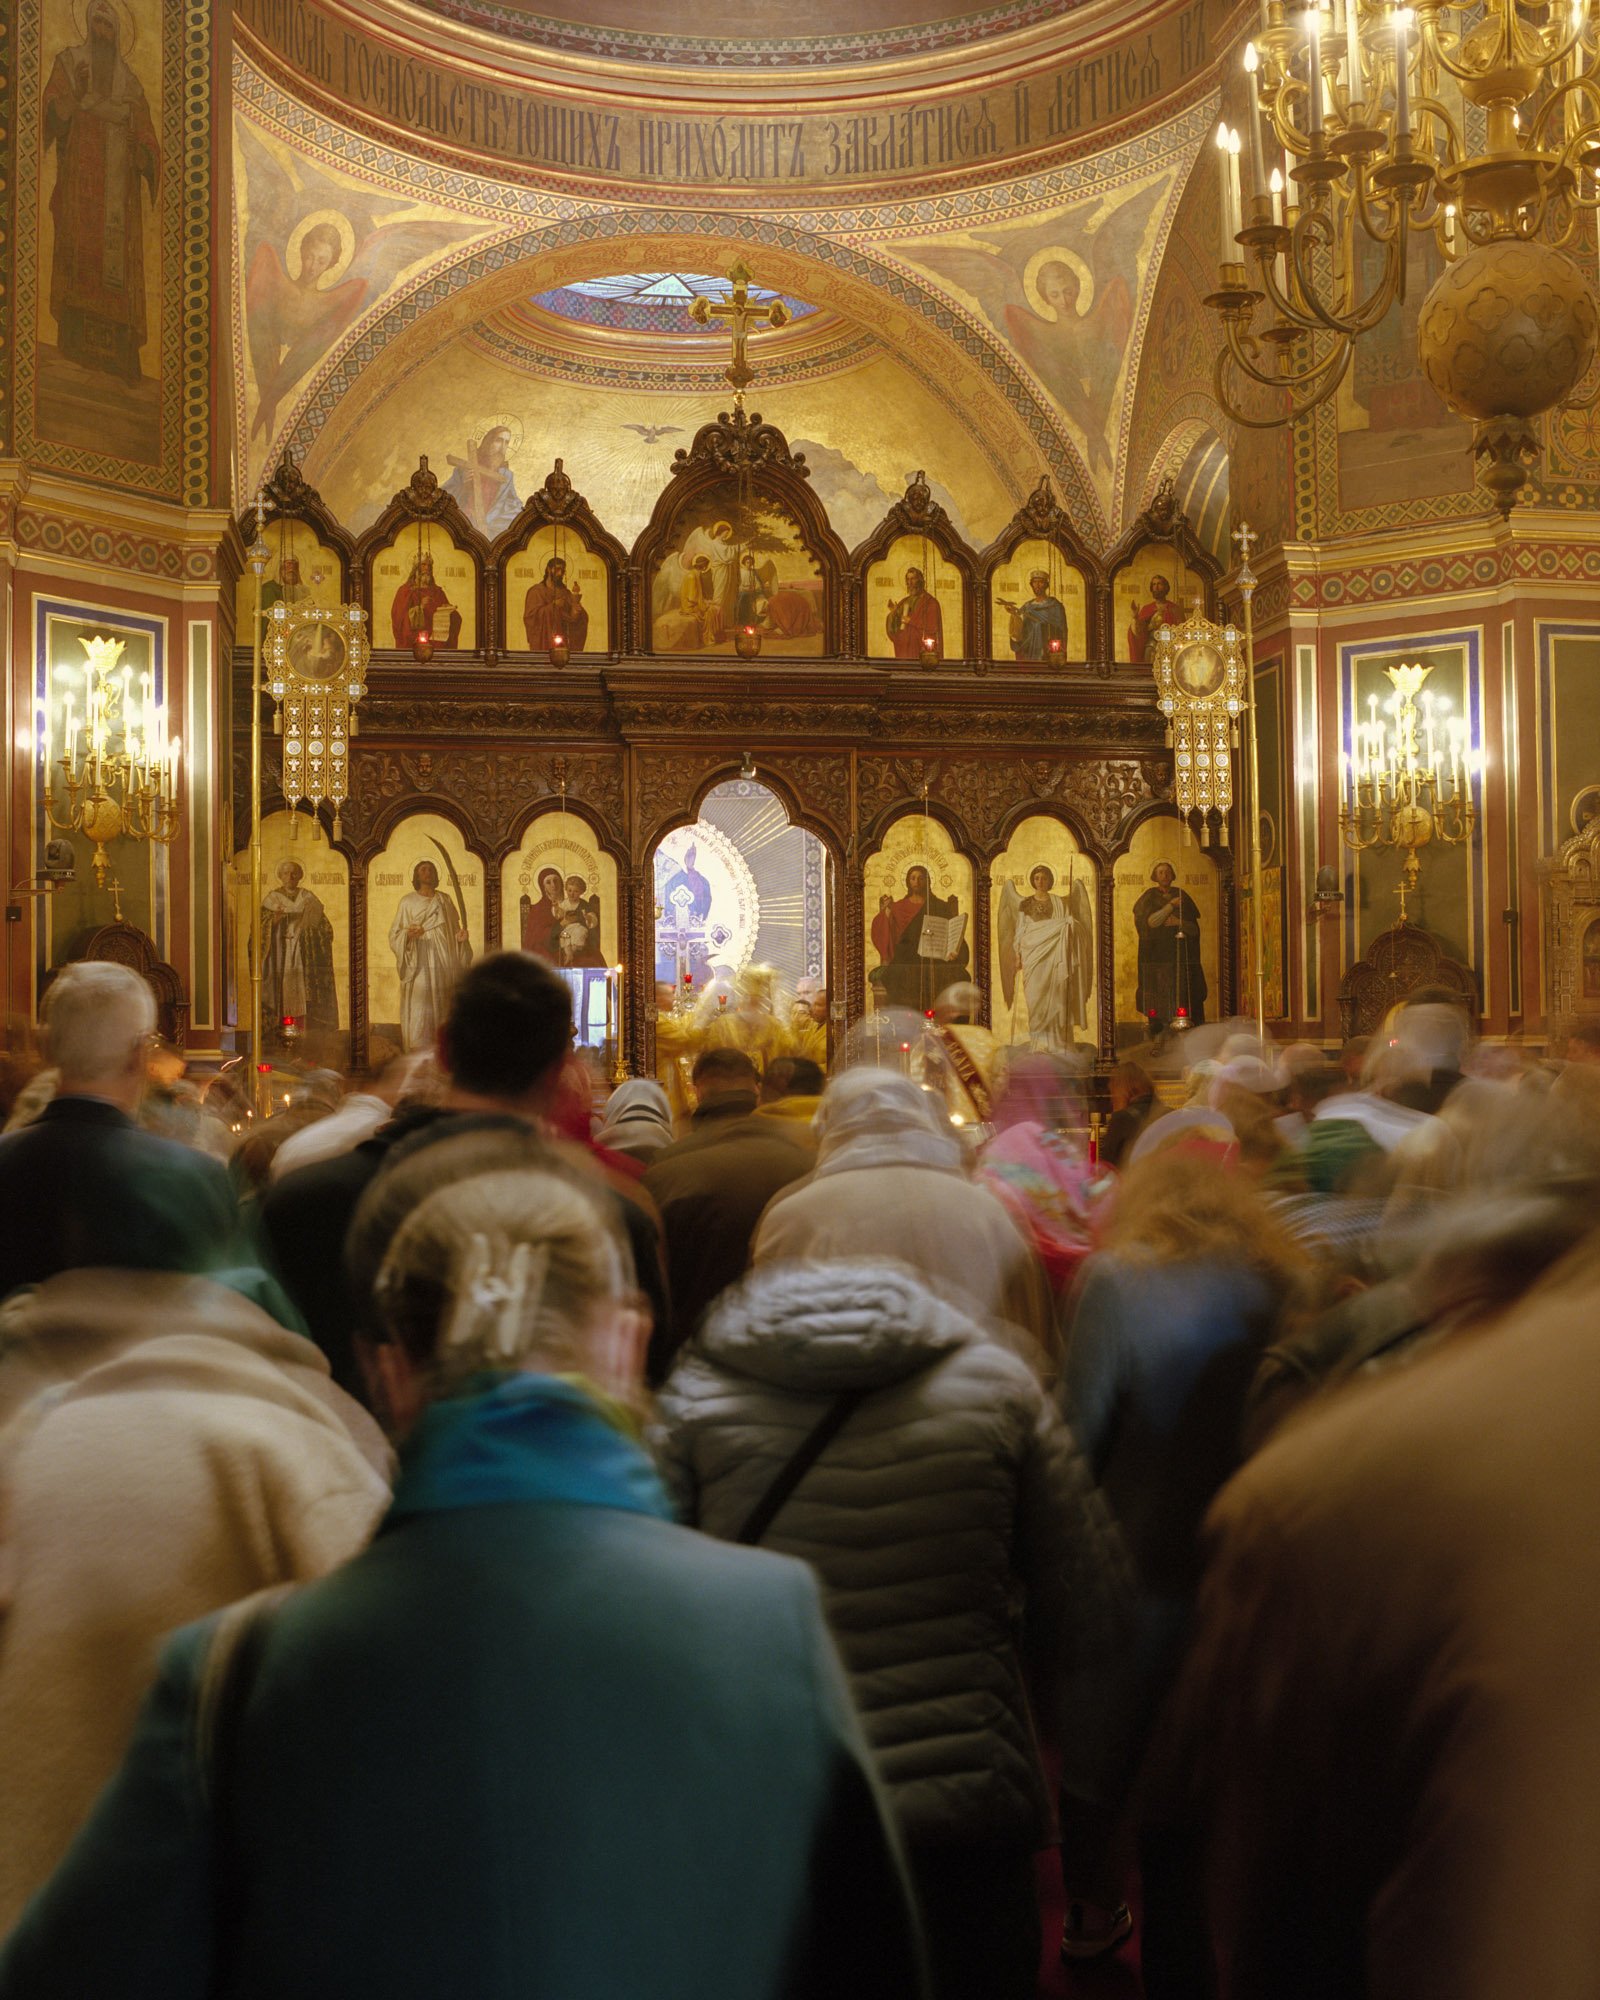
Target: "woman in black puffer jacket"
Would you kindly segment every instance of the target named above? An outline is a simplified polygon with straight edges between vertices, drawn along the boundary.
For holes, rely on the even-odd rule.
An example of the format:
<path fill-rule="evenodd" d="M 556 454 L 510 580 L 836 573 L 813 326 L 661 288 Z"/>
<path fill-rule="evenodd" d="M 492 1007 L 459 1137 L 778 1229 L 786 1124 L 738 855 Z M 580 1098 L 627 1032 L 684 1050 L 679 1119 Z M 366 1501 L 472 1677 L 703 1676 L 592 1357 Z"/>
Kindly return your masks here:
<path fill-rule="evenodd" d="M 723 1298 L 661 1392 L 663 1466 L 688 1522 L 724 1539 L 739 1539 L 759 1503 L 820 1421 L 849 1395 L 848 1414 L 761 1536 L 763 1545 L 808 1560 L 822 1581 L 827 1612 L 919 1882 L 939 2000 L 1031 2000 L 1037 1979 L 1038 1923 L 1031 1856 L 1049 1837 L 1049 1820 L 1017 1638 L 1052 1686 L 1063 1667 L 1103 1649 L 1127 1599 L 1125 1557 L 1071 1436 L 1026 1364 L 901 1265 L 882 1261 L 765 1267 Z"/>

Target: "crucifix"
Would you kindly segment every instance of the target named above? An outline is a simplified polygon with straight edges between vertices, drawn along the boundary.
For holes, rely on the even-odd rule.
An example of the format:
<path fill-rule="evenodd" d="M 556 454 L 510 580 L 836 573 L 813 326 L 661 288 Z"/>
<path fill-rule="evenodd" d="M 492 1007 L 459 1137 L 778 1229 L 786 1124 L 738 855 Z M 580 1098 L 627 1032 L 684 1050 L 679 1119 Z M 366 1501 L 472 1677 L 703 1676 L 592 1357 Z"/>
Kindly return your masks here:
<path fill-rule="evenodd" d="M 759 326 L 781 327 L 789 321 L 790 314 L 782 298 L 774 297 L 764 306 L 750 300 L 749 289 L 751 274 L 741 261 L 728 271 L 732 294 L 726 301 L 718 302 L 697 295 L 689 306 L 690 317 L 697 325 L 710 327 L 719 321 L 727 321 L 733 345 L 732 360 L 724 376 L 735 389 L 737 406 L 742 408 L 744 387 L 754 378 L 746 358 L 746 345 L 750 331 Z"/>
<path fill-rule="evenodd" d="M 1250 566 L 1250 557 L 1253 544 L 1260 539 L 1259 533 L 1250 528 L 1248 522 L 1242 521 L 1233 532 L 1232 539 L 1239 546 L 1241 570 L 1241 583 L 1247 578 L 1253 582 Z"/>

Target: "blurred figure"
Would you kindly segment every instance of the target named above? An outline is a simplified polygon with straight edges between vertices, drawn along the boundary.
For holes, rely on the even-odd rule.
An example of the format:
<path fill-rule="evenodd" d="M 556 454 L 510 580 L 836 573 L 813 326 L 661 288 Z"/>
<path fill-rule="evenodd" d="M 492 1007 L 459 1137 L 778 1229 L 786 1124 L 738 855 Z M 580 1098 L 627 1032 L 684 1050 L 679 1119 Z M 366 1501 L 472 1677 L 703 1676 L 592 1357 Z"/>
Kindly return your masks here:
<path fill-rule="evenodd" d="M 636 1161 L 642 1170 L 676 1137 L 667 1093 L 654 1079 L 636 1078 L 619 1083 L 608 1097 L 595 1139 L 601 1146 Z"/>
<path fill-rule="evenodd" d="M 905 1839 L 921 1898 L 938 2000 L 1032 2000 L 1040 1945 L 1032 1853 L 1047 1837 L 1049 1814 L 1013 1632 L 1019 1607 L 1035 1664 L 1048 1679 L 1107 1639 L 1122 1582 L 1117 1548 L 1072 1442 L 1027 1367 L 899 1264 L 874 1261 L 766 1265 L 716 1307 L 661 1395 L 665 1466 L 689 1522 L 724 1540 L 756 1541 L 805 1556 L 822 1580 L 825 1604 Z M 801 1468 L 786 1497 L 783 1474 Z"/>
<path fill-rule="evenodd" d="M 261 1206 L 260 1229 L 272 1263 L 342 1385 L 365 1395 L 351 1340 L 361 1307 L 348 1288 L 344 1259 L 346 1237 L 362 1195 L 385 1167 L 435 1138 L 479 1123 L 551 1131 L 548 1116 L 560 1085 L 571 1034 L 571 991 L 552 966 L 528 953 L 507 951 L 480 958 L 457 982 L 440 1036 L 438 1057 L 449 1083 L 437 1101 L 398 1103 L 395 1117 L 350 1152 L 286 1175 L 268 1190 Z M 655 1310 L 665 1315 L 656 1224 L 629 1190 L 612 1185 L 619 1217 L 628 1235 L 639 1283 Z"/>
<path fill-rule="evenodd" d="M 318 2000 L 363 1994 L 560 1995 L 562 1999 L 915 2000 L 922 1988 L 906 1887 L 808 1570 L 771 1555 L 723 1548 L 673 1525 L 657 1478 L 621 1411 L 634 1392 L 644 1323 L 632 1309 L 626 1249 L 587 1191 L 560 1174 L 516 1173 L 444 1187 L 414 1211 L 391 1246 L 377 1287 L 378 1340 L 368 1354 L 378 1399 L 405 1448 L 394 1503 L 373 1546 L 323 1582 L 174 1640 L 126 1763 L 70 1857 L 0 1957 L 4 2000 L 147 1994 L 197 2000 L 231 1987 Z M 223 1710 L 197 1755 L 195 1703 L 208 1680 Z M 650 1863 L 617 1895 L 617 1867 L 643 1850 Z"/>
<path fill-rule="evenodd" d="M 829 1000 L 827 992 L 816 979 L 804 977 L 797 981 L 795 1003 L 791 1011 L 790 1026 L 793 1054 L 813 1062 L 825 1073 L 829 1065 L 828 1027 L 829 1023 Z"/>
<path fill-rule="evenodd" d="M 735 982 L 736 1005 L 731 1008 L 712 1007 L 703 1017 L 702 1046 L 707 1049 L 734 1049 L 746 1054 L 760 1076 L 772 1062 L 793 1052 L 790 1030 L 779 1017 L 776 1002 L 777 972 L 771 965 L 752 964 L 739 973 Z"/>
<path fill-rule="evenodd" d="M 1222 1493 L 1207 1527 L 1209 1561 L 1176 1719 L 1174 1768 L 1211 1840 L 1215 1926 L 1237 2000 L 1332 2000 L 1354 1994 L 1406 1995 L 1406 2000 L 1591 2000 L 1600 1958 L 1600 1905 L 1593 1893 L 1593 1857 L 1600 1840 L 1600 1681 L 1593 1671 L 1600 1586 L 1600 1475 L 1592 1417 L 1600 1402 L 1600 1344 L 1593 1338 L 1600 1282 L 1592 1239 L 1505 1319 L 1437 1350 L 1400 1375 L 1355 1389 L 1285 1430 Z"/>
<path fill-rule="evenodd" d="M 674 1122 L 686 1119 L 693 1110 L 693 1094 L 689 1078 L 693 1059 L 700 1045 L 700 1038 L 691 1013 L 678 1007 L 678 989 L 669 982 L 657 981 L 655 988 L 655 1010 L 654 1035 L 657 1079 L 667 1094 Z"/>
<path fill-rule="evenodd" d="M 815 1137 L 812 1127 L 826 1082 L 823 1070 L 816 1062 L 801 1056 L 779 1057 L 768 1069 L 761 1081 L 758 1116 L 779 1120 L 797 1137 L 814 1149 Z"/>
<path fill-rule="evenodd" d="M 374 1134 L 391 1117 L 402 1098 L 412 1103 L 426 1102 L 431 1087 L 442 1096 L 443 1080 L 431 1053 L 400 1057 L 364 1086 L 351 1087 L 323 1117 L 286 1139 L 273 1157 L 269 1177 L 274 1182 L 286 1174 L 348 1152 Z"/>
<path fill-rule="evenodd" d="M 1125 1061 L 1115 1065 L 1108 1075 L 1108 1091 L 1112 1114 L 1102 1134 L 1099 1149 L 1099 1160 L 1113 1168 L 1120 1168 L 1133 1143 L 1157 1109 L 1154 1082 L 1146 1071 L 1135 1062 Z"/>
<path fill-rule="evenodd" d="M 1600 1017 L 1573 1022 L 1569 1027 L 1564 1042 L 1565 1060 L 1570 1064 L 1600 1067 Z"/>
<path fill-rule="evenodd" d="M 1122 1888 L 1127 1870 L 1124 1821 L 1159 1707 L 1180 1660 L 1184 1627 L 1199 1569 L 1197 1530 L 1213 1496 L 1240 1461 L 1241 1413 L 1261 1353 L 1298 1299 L 1303 1260 L 1245 1177 L 1209 1156 L 1167 1147 L 1133 1166 L 1117 1187 L 1100 1252 L 1086 1266 L 1067 1337 L 1062 1406 L 1127 1540 L 1139 1583 L 1138 1622 L 1125 1651 L 1078 1689 L 1077 1726 L 1063 1754 L 1062 1861 L 1068 1907 L 1063 1956 L 1091 1957 L 1118 1944 L 1132 1927 Z M 1150 2000 L 1213 1991 L 1192 1857 L 1162 1826 L 1147 1822 L 1139 1837 L 1146 1914 L 1141 1944 Z"/>
<path fill-rule="evenodd" d="M 961 1124 L 971 1126 L 986 1124 L 991 1116 L 995 1070 L 999 1047 L 992 1033 L 976 1020 L 983 1004 L 981 989 L 964 979 L 944 988 L 935 998 L 931 1011 L 931 1026 L 922 1038 L 924 1083 L 942 1092 L 950 1116 Z"/>
<path fill-rule="evenodd" d="M 1064 1295 L 1091 1246 L 1092 1191 L 1097 1170 L 1089 1158 L 1083 1118 L 1072 1069 L 1061 1058 L 1040 1051 L 1013 1055 L 1005 1065 L 993 1111 L 994 1136 L 984 1148 L 977 1178 L 1001 1200 L 1037 1255 L 1054 1296 Z"/>
<path fill-rule="evenodd" d="M 759 1088 L 755 1065 L 747 1054 L 736 1048 L 707 1048 L 694 1060 L 693 1085 L 698 1102 L 686 1136 L 658 1152 L 642 1183 L 659 1208 L 666 1235 L 670 1319 L 651 1343 L 647 1371 L 652 1384 L 664 1379 L 678 1350 L 692 1336 L 708 1306 L 748 1268 L 755 1229 L 771 1197 L 809 1172 L 813 1160 L 807 1146 L 783 1122 L 758 1116 Z"/>
<path fill-rule="evenodd" d="M 322 1574 L 364 1543 L 387 1497 L 386 1450 L 370 1418 L 331 1383 L 323 1356 L 236 1290 L 207 1278 L 131 1270 L 66 1272 L 14 1297 L 0 1313 L 0 1429 L 0 1570 L 7 1580 L 0 1660 L 0 1935 L 55 1866 L 124 1752 L 163 1637 L 174 1628 L 267 1585 Z"/>
<path fill-rule="evenodd" d="M 761 1219 L 751 1252 L 754 1264 L 892 1256 L 909 1264 L 937 1286 L 961 1298 L 980 1323 L 1009 1322 L 1032 1342 L 1033 1357 L 1042 1371 L 1052 1368 L 1055 1343 L 1050 1295 L 1040 1265 L 1004 1206 L 990 1190 L 967 1180 L 957 1140 L 938 1097 L 890 1071 L 860 1067 L 830 1079 L 817 1114 L 817 1169 L 804 1183 L 781 1192 Z"/>
<path fill-rule="evenodd" d="M 60 971 L 45 1000 L 45 1026 L 57 1079 L 55 1093 L 33 1124 L 0 1138 L 0 1211 L 6 1222 L 0 1241 L 0 1297 L 64 1271 L 96 1266 L 179 1272 L 222 1268 L 234 1260 L 237 1217 L 226 1174 L 218 1163 L 181 1144 L 138 1130 L 134 1120 L 145 1089 L 146 1057 L 156 1018 L 154 995 L 138 973 L 114 963 L 78 962 Z"/>

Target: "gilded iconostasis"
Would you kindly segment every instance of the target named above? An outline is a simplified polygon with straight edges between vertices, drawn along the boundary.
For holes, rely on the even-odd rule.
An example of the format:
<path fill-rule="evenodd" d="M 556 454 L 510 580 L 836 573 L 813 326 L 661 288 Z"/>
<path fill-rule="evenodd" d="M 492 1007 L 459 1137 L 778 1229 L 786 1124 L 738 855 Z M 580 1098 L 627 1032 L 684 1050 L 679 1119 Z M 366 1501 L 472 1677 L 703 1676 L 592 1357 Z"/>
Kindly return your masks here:
<path fill-rule="evenodd" d="M 263 975 L 278 1028 L 364 1050 L 421 1045 L 452 965 L 487 942 L 546 937 L 598 1042 L 616 964 L 628 964 L 630 1038 L 648 1005 L 654 874 L 703 875 L 762 834 L 719 826 L 753 747 L 800 874 L 758 889 L 768 919 L 800 898 L 785 959 L 850 1000 L 925 1000 L 964 974 L 1005 1038 L 1110 1056 L 1165 1012 L 1197 1021 L 1255 989 L 1258 916 L 1264 1011 L 1291 1030 L 1333 1029 L 1341 981 L 1398 919 L 1399 855 L 1342 841 L 1340 763 L 1396 664 L 1420 662 L 1470 734 L 1473 828 L 1427 853 L 1411 907 L 1506 1033 L 1585 996 L 1583 853 L 1599 771 L 1593 702 L 1600 428 L 1584 400 L 1548 420 L 1529 502 L 1499 524 L 1474 483 L 1467 433 L 1415 366 L 1417 320 L 1440 259 L 1419 237 L 1402 297 L 1357 348 L 1339 390 L 1291 431 L 1236 428 L 1216 404 L 1217 117 L 1238 119 L 1250 8 L 1159 0 L 1127 35 L 1074 8 L 816 9 L 792 39 L 664 9 L 609 24 L 435 0 L 426 37 L 380 0 L 43 2 L 17 18 L 14 116 L 0 125 L 18 246 L 0 279 L 0 559 L 15 613 L 7 643 L 14 733 L 5 804 L 18 880 L 39 872 L 85 639 L 115 633 L 182 753 L 174 840 L 115 853 L 118 906 L 184 982 L 199 1043 L 221 1051 L 239 1027 L 249 647 L 257 630 L 251 501 L 268 488 L 262 615 L 359 604 L 375 650 L 341 831 L 266 787 Z M 1239 833 L 1197 846 L 1170 809 L 1172 768 L 1150 676 L 1159 634 L 1195 604 L 1237 618 L 1235 528 L 1255 528 L 1260 793 L 1253 882 L 1240 882 Z M 77 829 L 78 880 L 25 903 L 7 965 L 20 1011 L 113 912 Z M 716 432 L 737 351 L 749 368 L 745 432 Z M 83 168 L 105 115 L 120 134 L 116 188 Z M 758 324 L 733 342 L 726 307 L 743 268 Z"/>

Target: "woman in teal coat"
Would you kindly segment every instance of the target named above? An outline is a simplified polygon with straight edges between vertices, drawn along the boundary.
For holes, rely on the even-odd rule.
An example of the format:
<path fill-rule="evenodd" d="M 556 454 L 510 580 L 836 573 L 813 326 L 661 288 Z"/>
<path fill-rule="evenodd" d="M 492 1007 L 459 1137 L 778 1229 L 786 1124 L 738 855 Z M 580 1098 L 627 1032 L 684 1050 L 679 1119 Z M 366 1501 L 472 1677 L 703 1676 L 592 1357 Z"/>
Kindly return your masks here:
<path fill-rule="evenodd" d="M 395 1501 L 372 1545 L 339 1571 L 228 1627 L 194 1626 L 172 1641 L 127 1759 L 56 1877 L 33 1902 L 0 1959 L 0 2000 L 531 2000 L 853 2000 L 913 2000 L 924 1991 L 909 1892 L 808 1571 L 793 1561 L 713 1542 L 672 1525 L 654 1474 L 614 1396 L 635 1379 L 643 1329 L 623 1301 L 620 1249 L 583 1188 L 544 1171 L 494 1174 L 437 1191 L 397 1235 L 378 1284 L 384 1340 L 369 1357 L 382 1404 L 404 1445 Z"/>

